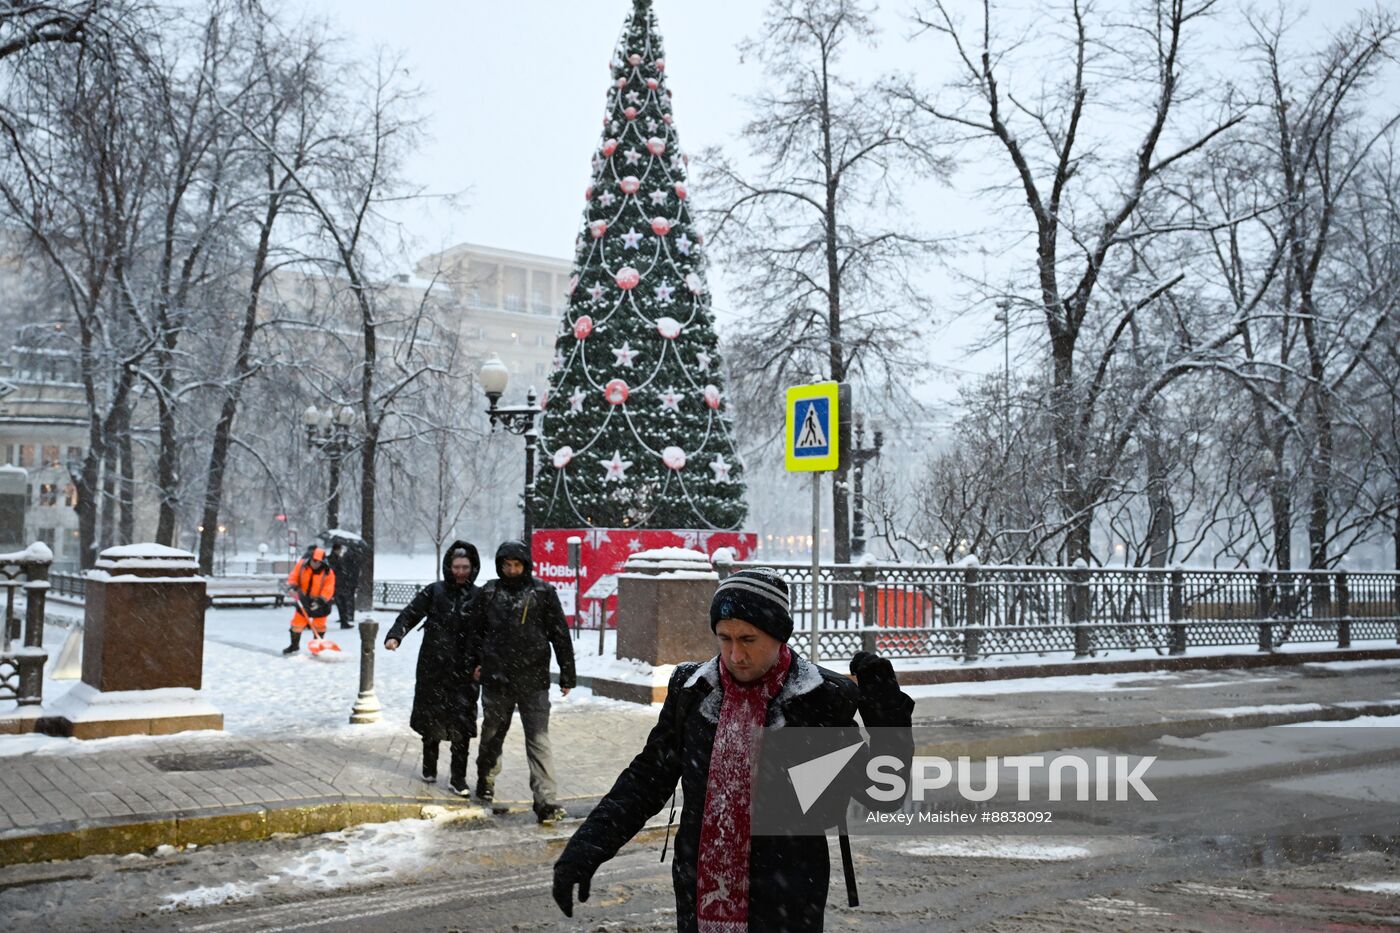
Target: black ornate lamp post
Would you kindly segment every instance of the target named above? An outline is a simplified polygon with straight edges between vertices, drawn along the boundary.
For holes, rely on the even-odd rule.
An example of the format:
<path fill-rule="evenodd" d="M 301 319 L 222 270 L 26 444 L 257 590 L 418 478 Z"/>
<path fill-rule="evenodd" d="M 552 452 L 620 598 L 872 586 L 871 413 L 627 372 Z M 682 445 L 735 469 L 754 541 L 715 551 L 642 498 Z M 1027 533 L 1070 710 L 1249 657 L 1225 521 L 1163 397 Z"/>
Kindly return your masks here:
<path fill-rule="evenodd" d="M 864 447 L 865 420 L 858 414 L 854 421 L 854 441 L 852 450 L 853 502 L 852 543 L 851 551 L 853 560 L 863 554 L 865 549 L 863 475 L 865 464 L 879 456 L 883 443 L 883 431 L 877 427 L 873 429 L 873 447 L 868 448 Z"/>
<path fill-rule="evenodd" d="M 344 456 L 356 448 L 359 420 L 357 413 L 348 406 L 341 406 L 338 411 L 329 408 L 322 410 L 311 404 L 305 411 L 303 418 L 308 444 L 319 451 L 328 460 L 329 484 L 327 507 L 327 529 L 339 528 L 339 503 L 341 462 Z"/>
<path fill-rule="evenodd" d="M 528 549 L 532 547 L 532 501 L 538 433 L 536 427 L 536 418 L 541 413 L 533 386 L 527 392 L 526 406 L 510 408 L 497 406 L 509 382 L 509 370 L 497 356 L 493 355 L 483 363 L 479 373 L 479 380 L 488 399 L 488 413 L 493 431 L 499 426 L 516 435 L 523 435 L 525 439 L 525 477 L 522 503 L 524 512 L 523 539 Z"/>

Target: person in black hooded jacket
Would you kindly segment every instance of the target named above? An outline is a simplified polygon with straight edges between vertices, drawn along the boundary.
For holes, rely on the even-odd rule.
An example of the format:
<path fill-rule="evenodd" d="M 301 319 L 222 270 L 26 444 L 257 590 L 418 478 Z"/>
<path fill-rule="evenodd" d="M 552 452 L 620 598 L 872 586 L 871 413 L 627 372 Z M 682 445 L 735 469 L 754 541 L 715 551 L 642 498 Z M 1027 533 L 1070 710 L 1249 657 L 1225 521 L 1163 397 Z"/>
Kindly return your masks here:
<path fill-rule="evenodd" d="M 436 782 L 440 741 L 450 742 L 450 788 L 459 795 L 467 796 L 466 774 L 469 740 L 476 735 L 477 687 L 468 664 L 470 612 L 482 592 L 474 583 L 480 568 L 479 553 L 472 543 L 454 540 L 443 557 L 443 579 L 421 589 L 398 616 L 385 639 L 386 650 L 395 651 L 409 631 L 423 621 L 424 635 L 417 662 L 415 690 L 410 725 L 423 739 L 423 780 L 429 783 Z"/>
<path fill-rule="evenodd" d="M 519 709 L 524 731 L 535 814 L 541 823 L 553 822 L 567 815 L 556 802 L 548 730 L 549 711 L 549 666 L 551 645 L 559 663 L 561 692 L 566 696 L 576 683 L 572 646 L 560 601 L 553 585 L 533 579 L 531 553 L 522 541 L 506 541 L 496 552 L 497 580 L 487 582 L 475 607 L 470 628 L 475 640 L 470 653 L 475 675 L 481 683 L 483 712 L 482 735 L 477 760 L 477 797 L 488 804 L 494 797 L 494 783 L 500 768 L 500 756 L 514 710 Z"/>

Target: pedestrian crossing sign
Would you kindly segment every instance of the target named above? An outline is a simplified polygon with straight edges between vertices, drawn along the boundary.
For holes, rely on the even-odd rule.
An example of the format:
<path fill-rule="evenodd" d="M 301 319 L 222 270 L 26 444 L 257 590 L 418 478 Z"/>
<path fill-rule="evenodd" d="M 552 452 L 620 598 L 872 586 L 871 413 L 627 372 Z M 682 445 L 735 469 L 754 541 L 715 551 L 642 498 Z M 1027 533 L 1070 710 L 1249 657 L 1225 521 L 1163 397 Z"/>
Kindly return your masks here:
<path fill-rule="evenodd" d="M 838 469 L 840 448 L 839 442 L 841 397 L 839 384 L 834 381 L 787 388 L 786 397 L 786 470 L 797 472 L 831 471 Z"/>

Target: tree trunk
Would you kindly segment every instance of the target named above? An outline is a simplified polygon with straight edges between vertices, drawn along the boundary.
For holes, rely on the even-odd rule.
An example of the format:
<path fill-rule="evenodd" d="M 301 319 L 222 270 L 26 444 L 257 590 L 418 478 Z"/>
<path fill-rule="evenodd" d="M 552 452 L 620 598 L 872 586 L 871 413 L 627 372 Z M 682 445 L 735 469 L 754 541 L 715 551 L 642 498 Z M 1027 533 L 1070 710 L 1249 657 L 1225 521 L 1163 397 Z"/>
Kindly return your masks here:
<path fill-rule="evenodd" d="M 1075 404 L 1074 359 L 1075 337 L 1071 331 L 1062 330 L 1052 337 L 1051 346 L 1053 368 L 1052 401 L 1052 419 L 1058 465 L 1061 476 L 1059 495 L 1066 525 L 1064 559 L 1069 566 L 1081 560 L 1091 563 L 1091 527 L 1093 516 L 1092 498 L 1089 493 L 1088 465 L 1084 461 L 1084 440 L 1077 415 L 1080 408 Z"/>
<path fill-rule="evenodd" d="M 157 486 L 159 505 L 155 542 L 167 546 L 174 546 L 178 497 L 178 480 L 179 460 L 174 399 L 174 385 L 173 360 L 166 354 L 162 354 L 160 386 L 161 390 L 157 400 L 159 436 L 157 459 Z"/>
<path fill-rule="evenodd" d="M 82 569 L 90 569 L 94 564 L 98 542 L 97 533 L 99 497 L 100 445 L 97 440 L 99 436 L 95 419 L 89 433 L 90 439 L 88 452 L 84 458 L 76 484 L 78 492 L 77 510 L 79 530 L 79 564 Z"/>
<path fill-rule="evenodd" d="M 367 421 L 361 459 L 361 527 L 358 532 L 366 543 L 356 596 L 356 609 L 372 611 L 374 557 L 375 553 L 375 489 L 378 424 Z"/>
<path fill-rule="evenodd" d="M 135 469 L 133 445 L 130 427 L 130 410 L 128 404 L 123 402 L 116 433 L 118 438 L 120 457 L 119 507 L 118 540 L 119 544 L 132 544 L 135 539 Z"/>
<path fill-rule="evenodd" d="M 1145 442 L 1148 475 L 1147 496 L 1150 515 L 1147 534 L 1149 549 L 1148 567 L 1165 568 L 1171 556 L 1171 542 L 1174 520 L 1174 514 L 1170 498 L 1165 459 L 1162 454 L 1160 438 L 1156 432 L 1156 426 L 1149 424 L 1148 429 L 1149 436 Z"/>
<path fill-rule="evenodd" d="M 108 444 L 102 459 L 102 478 L 101 482 L 102 494 L 100 513 L 100 524 L 98 534 L 98 553 L 113 545 L 118 521 L 118 466 L 119 452 L 116 445 Z"/>

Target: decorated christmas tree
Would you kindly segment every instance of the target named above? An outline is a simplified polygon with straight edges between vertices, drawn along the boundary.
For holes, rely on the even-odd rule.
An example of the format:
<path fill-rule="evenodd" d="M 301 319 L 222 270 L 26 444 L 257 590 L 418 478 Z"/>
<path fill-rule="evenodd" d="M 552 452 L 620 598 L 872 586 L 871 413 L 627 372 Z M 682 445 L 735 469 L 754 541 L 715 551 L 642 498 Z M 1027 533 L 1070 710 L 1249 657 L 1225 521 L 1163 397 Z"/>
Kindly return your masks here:
<path fill-rule="evenodd" d="M 736 529 L 746 516 L 740 462 L 734 445 L 705 274 L 701 233 L 692 225 L 686 166 L 674 125 L 663 50 L 650 0 L 636 0 L 613 58 L 601 141 L 594 156 L 566 314 L 556 341 L 555 365 L 544 404 L 541 470 L 536 483 L 536 525 L 542 528 L 610 528 Z"/>

